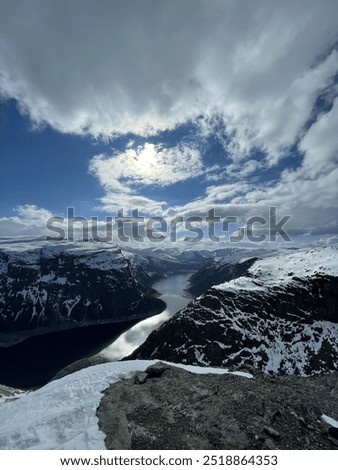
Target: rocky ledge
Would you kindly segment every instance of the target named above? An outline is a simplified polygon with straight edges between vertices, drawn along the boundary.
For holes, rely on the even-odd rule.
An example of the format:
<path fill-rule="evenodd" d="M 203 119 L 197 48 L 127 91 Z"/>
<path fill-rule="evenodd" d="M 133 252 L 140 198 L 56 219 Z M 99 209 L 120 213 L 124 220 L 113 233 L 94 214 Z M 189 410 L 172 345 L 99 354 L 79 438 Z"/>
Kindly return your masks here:
<path fill-rule="evenodd" d="M 279 376 L 266 375 L 251 369 L 253 377 L 230 374 L 194 374 L 160 362 L 147 368 L 145 373 L 138 373 L 132 377 L 112 384 L 105 392 L 97 412 L 100 428 L 106 435 L 105 441 L 107 449 L 211 449 L 255 449 L 264 450 L 287 449 L 336 449 L 338 445 L 338 423 L 333 420 L 338 418 L 338 373 L 313 377 Z"/>

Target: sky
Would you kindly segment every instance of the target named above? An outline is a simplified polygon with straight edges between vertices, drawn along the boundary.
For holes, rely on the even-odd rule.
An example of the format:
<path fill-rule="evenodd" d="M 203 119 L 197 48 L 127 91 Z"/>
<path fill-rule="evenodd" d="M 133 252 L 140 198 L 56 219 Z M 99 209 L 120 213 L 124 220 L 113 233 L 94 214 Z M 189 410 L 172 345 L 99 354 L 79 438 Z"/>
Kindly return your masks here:
<path fill-rule="evenodd" d="M 291 216 L 285 227 L 293 241 L 316 238 L 326 240 L 336 240 L 338 229 L 338 5 L 337 0 L 306 0 L 275 2 L 267 0 L 126 0 L 81 0 L 48 2 L 41 0 L 0 0 L 0 237 L 38 236 L 46 233 L 46 220 L 53 216 L 67 217 L 67 207 L 73 207 L 77 216 L 98 217 L 100 225 L 107 216 L 114 216 L 120 208 L 127 214 L 135 208 L 147 217 L 205 217 L 212 207 L 220 217 L 237 217 L 234 231 L 252 217 L 268 217 L 270 206 L 277 207 L 278 217 Z"/>

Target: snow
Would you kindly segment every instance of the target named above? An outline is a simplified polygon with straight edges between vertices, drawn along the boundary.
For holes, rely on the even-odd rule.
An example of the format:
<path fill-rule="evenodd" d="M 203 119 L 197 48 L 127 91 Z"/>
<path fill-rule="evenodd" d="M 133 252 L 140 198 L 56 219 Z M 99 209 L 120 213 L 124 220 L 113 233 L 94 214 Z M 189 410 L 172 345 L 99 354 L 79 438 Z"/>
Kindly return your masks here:
<path fill-rule="evenodd" d="M 338 324 L 329 321 L 317 320 L 310 324 L 302 323 L 298 321 L 288 321 L 282 318 L 266 318 L 252 313 L 250 317 L 237 308 L 225 313 L 223 308 L 213 311 L 203 305 L 200 316 L 193 322 L 203 329 L 208 323 L 215 323 L 224 329 L 224 336 L 229 329 L 238 333 L 244 344 L 247 339 L 248 347 L 240 347 L 234 352 L 227 352 L 225 363 L 229 362 L 238 363 L 238 357 L 250 357 L 254 365 L 265 372 L 277 374 L 282 371 L 287 374 L 299 374 L 307 377 L 311 368 L 311 357 L 317 357 L 327 344 L 330 344 L 333 352 L 333 357 L 337 357 L 338 351 Z M 203 352 L 207 348 L 205 344 L 199 345 L 194 342 L 190 348 L 197 351 L 196 360 L 207 366 L 211 363 L 205 360 Z M 213 342 L 223 349 L 232 347 L 218 342 Z M 183 344 L 175 350 L 183 353 L 187 345 Z M 288 331 L 292 337 L 285 339 L 285 331 Z M 338 362 L 333 360 L 333 368 L 338 368 Z M 189 309 L 181 314 L 189 316 Z M 275 333 L 271 336 L 266 333 L 270 331 Z M 259 344 L 259 347 L 253 347 L 252 344 Z M 263 356 L 264 364 L 260 361 Z M 211 316 L 208 315 L 209 309 Z"/>
<path fill-rule="evenodd" d="M 227 292 L 247 291 L 245 295 L 249 296 L 248 292 L 260 291 L 267 293 L 272 286 L 286 287 L 290 282 L 297 283 L 297 278 L 306 278 L 319 274 L 338 276 L 338 253 L 337 246 L 328 246 L 317 249 L 298 250 L 291 253 L 266 258 L 257 261 L 249 268 L 249 272 L 252 277 L 243 277 L 214 287 Z M 306 375 L 310 350 L 314 356 L 318 354 L 328 340 L 333 346 L 337 344 L 338 330 L 338 325 L 327 321 L 315 321 L 310 325 L 302 325 L 300 332 L 298 322 L 288 322 L 288 331 L 295 333 L 292 341 L 284 341 L 285 321 L 276 318 L 271 322 L 267 320 L 267 325 L 261 325 L 261 319 L 255 317 L 253 326 L 248 333 L 249 338 L 260 339 L 260 328 L 274 331 L 273 343 L 267 344 L 262 344 L 260 349 L 268 359 L 264 371 L 276 373 L 282 368 L 286 373 L 294 373 L 296 363 L 298 374 Z M 240 311 L 233 311 L 231 327 L 243 334 L 244 329 Z M 301 340 L 306 337 L 306 341 Z"/>
<path fill-rule="evenodd" d="M 329 425 L 333 427 L 338 428 L 338 421 L 324 414 L 321 417 L 322 421 Z"/>
<path fill-rule="evenodd" d="M 135 371 L 143 371 L 149 366 L 159 361 L 138 360 L 103 364 L 90 367 L 77 372 L 50 383 L 38 390 L 30 393 L 17 400 L 5 403 L 0 406 L 0 449 L 60 449 L 77 450 L 92 449 L 98 450 L 105 449 L 104 442 L 105 435 L 99 430 L 96 411 L 102 396 L 102 392 L 112 383 L 131 376 Z M 225 369 L 209 368 L 172 364 L 174 366 L 182 368 L 193 373 L 202 374 L 210 373 L 217 374 L 230 373 Z M 237 372 L 233 374 L 247 378 L 252 378 L 251 374 Z"/>
<path fill-rule="evenodd" d="M 19 242 L 4 242 L 0 241 L 0 251 L 6 254 L 9 258 L 9 262 L 18 262 L 37 267 L 41 258 L 47 259 L 57 257 L 61 254 L 67 254 L 76 258 L 78 262 L 84 263 L 90 268 L 104 270 L 114 269 L 119 270 L 125 269 L 127 265 L 126 260 L 121 251 L 115 244 L 109 243 L 81 242 L 49 242 L 42 240 L 31 240 Z M 48 274 L 41 279 L 44 283 L 52 280 L 52 274 Z M 3 263 L 0 268 L 3 272 L 7 263 Z"/>
<path fill-rule="evenodd" d="M 302 278 L 306 278 L 320 274 L 325 275 L 338 276 L 338 245 L 333 245 L 316 249 L 314 248 L 295 251 L 288 253 L 284 253 L 277 256 L 269 256 L 256 261 L 248 270 L 249 277 L 244 276 L 213 287 L 220 290 L 236 292 L 241 290 L 264 291 L 275 285 L 284 286 L 292 281 L 292 277 Z"/>
<path fill-rule="evenodd" d="M 7 386 L 1 385 L 0 386 L 0 406 L 4 403 L 8 401 L 17 399 L 22 397 L 25 393 L 28 393 L 24 391 L 19 389 L 15 389 Z"/>
<path fill-rule="evenodd" d="M 67 284 L 68 280 L 66 277 L 59 277 L 55 280 L 55 284 L 62 285 L 63 285 Z"/>

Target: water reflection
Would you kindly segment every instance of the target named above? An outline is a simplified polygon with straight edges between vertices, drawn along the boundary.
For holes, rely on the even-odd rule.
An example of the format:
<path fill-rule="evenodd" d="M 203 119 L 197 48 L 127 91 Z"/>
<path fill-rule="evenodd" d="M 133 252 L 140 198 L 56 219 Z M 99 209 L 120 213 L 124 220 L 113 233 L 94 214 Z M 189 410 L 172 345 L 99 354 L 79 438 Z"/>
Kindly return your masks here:
<path fill-rule="evenodd" d="M 178 311 L 186 306 L 192 299 L 184 297 L 180 294 L 186 285 L 188 279 L 192 273 L 189 273 L 185 273 L 170 275 L 169 277 L 155 283 L 152 287 L 162 294 L 160 297 L 167 305 L 166 309 L 160 314 L 149 318 L 140 322 L 121 335 L 118 339 L 100 353 L 102 355 L 113 361 L 119 360 L 124 357 L 132 353 L 139 345 L 143 343 L 150 333 Z"/>

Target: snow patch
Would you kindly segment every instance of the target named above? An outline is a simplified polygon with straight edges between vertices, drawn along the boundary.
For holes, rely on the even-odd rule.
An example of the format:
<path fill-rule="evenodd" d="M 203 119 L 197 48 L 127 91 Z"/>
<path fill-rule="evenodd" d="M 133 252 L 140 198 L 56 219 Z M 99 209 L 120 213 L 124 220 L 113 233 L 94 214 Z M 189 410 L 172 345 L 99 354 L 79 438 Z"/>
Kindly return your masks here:
<path fill-rule="evenodd" d="M 324 414 L 321 417 L 322 421 L 329 425 L 333 427 L 338 428 L 338 421 Z"/>

